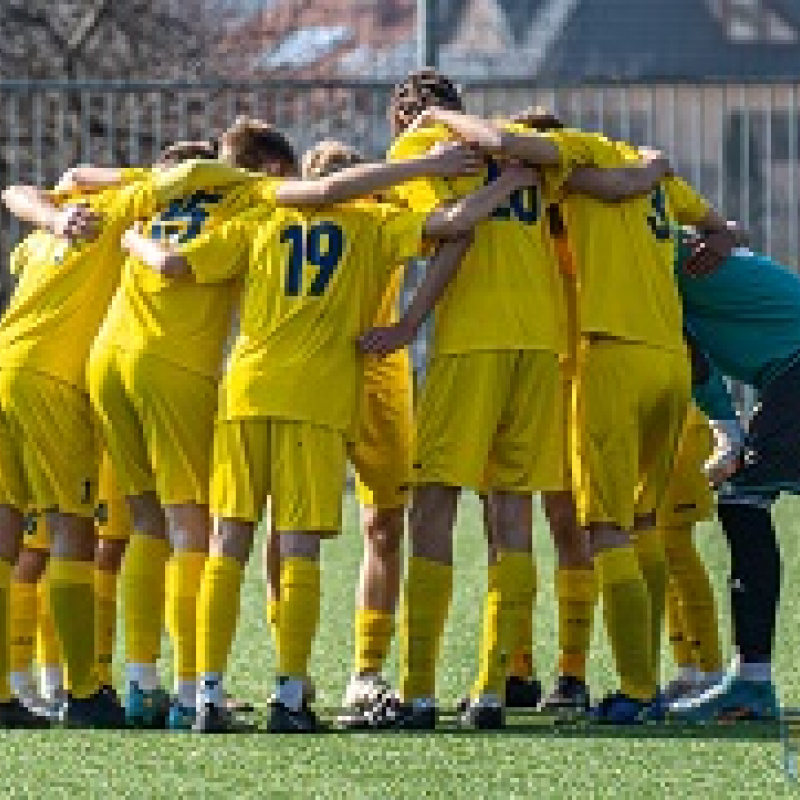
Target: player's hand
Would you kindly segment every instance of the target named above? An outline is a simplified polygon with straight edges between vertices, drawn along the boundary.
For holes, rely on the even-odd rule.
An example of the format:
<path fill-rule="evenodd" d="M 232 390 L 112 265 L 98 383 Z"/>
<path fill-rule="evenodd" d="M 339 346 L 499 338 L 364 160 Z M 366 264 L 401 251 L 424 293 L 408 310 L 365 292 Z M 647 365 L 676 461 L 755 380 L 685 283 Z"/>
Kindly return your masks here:
<path fill-rule="evenodd" d="M 432 148 L 428 155 L 431 167 L 431 175 L 438 177 L 455 177 L 476 174 L 485 167 L 485 160 L 482 154 L 472 148 L 460 143 L 444 142 L 436 145 Z"/>
<path fill-rule="evenodd" d="M 129 229 L 124 232 L 121 241 L 122 248 L 127 251 L 130 251 L 133 247 L 134 239 L 143 235 L 144 231 L 144 227 L 142 221 L 136 221 Z"/>
<path fill-rule="evenodd" d="M 409 133 L 424 128 L 431 127 L 437 124 L 436 113 L 438 109 L 434 105 L 424 110 L 418 115 L 414 119 L 409 126 L 405 129 L 404 133 Z"/>
<path fill-rule="evenodd" d="M 94 211 L 86 204 L 73 204 L 58 210 L 55 215 L 53 222 L 53 234 L 72 242 L 93 240 L 98 234 L 101 222 L 101 215 Z"/>
<path fill-rule="evenodd" d="M 657 167 L 664 178 L 674 175 L 674 169 L 668 157 L 662 151 L 647 146 L 638 148 L 638 151 L 644 164 L 649 167 Z"/>
<path fill-rule="evenodd" d="M 384 327 L 374 327 L 358 338 L 358 347 L 362 353 L 382 357 L 387 356 L 409 345 L 413 341 L 414 335 L 401 321 L 393 325 Z"/>
<path fill-rule="evenodd" d="M 692 252 L 683 265 L 683 271 L 688 275 L 696 277 L 712 274 L 730 255 L 732 251 L 737 245 L 737 237 L 732 231 L 723 230 L 698 236 L 688 241 Z"/>
<path fill-rule="evenodd" d="M 711 420 L 710 425 L 714 438 L 714 449 L 711 455 L 704 465 L 704 471 L 712 486 L 716 488 L 733 476 L 742 464 L 745 434 L 738 420 Z"/>

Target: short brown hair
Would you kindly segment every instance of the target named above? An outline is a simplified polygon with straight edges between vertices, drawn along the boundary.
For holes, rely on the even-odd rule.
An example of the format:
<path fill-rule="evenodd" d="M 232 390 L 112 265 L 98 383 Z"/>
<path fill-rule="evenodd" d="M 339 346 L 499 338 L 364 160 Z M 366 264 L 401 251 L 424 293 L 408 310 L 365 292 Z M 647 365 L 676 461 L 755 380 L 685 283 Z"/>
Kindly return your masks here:
<path fill-rule="evenodd" d="M 393 90 L 390 105 L 391 124 L 395 135 L 403 132 L 422 111 L 432 106 L 463 112 L 464 107 L 460 92 L 456 84 L 444 75 L 433 68 L 426 68 L 410 73 L 405 80 L 395 86 Z"/>
<path fill-rule="evenodd" d="M 334 140 L 324 140 L 306 152 L 303 157 L 301 172 L 303 178 L 311 179 L 325 177 L 346 168 L 366 162 L 364 156 L 356 149 L 344 143 Z"/>
<path fill-rule="evenodd" d="M 210 141 L 178 141 L 164 148 L 159 157 L 157 164 L 162 167 L 171 167 L 191 159 L 215 159 L 217 155 L 217 151 L 216 142 Z"/>
<path fill-rule="evenodd" d="M 220 136 L 221 156 L 237 167 L 253 170 L 261 170 L 267 162 L 280 162 L 295 171 L 297 170 L 297 158 L 294 148 L 287 137 L 274 127 L 263 121 L 246 117 L 240 117 Z"/>
<path fill-rule="evenodd" d="M 551 110 L 543 106 L 535 105 L 528 108 L 513 115 L 510 121 L 517 124 L 539 131 L 559 130 L 565 127 L 561 119 Z"/>

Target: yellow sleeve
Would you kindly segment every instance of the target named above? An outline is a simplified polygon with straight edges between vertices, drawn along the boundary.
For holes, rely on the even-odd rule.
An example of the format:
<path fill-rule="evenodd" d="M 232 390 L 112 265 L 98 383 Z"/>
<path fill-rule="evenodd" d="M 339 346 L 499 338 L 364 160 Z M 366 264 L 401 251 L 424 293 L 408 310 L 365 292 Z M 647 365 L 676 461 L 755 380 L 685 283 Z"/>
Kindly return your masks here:
<path fill-rule="evenodd" d="M 154 183 L 159 205 L 189 194 L 195 191 L 226 187 L 239 183 L 264 179 L 263 175 L 236 168 L 219 161 L 203 159 L 193 159 L 166 170 L 154 171 Z"/>
<path fill-rule="evenodd" d="M 121 168 L 120 175 L 121 173 L 120 182 L 123 184 L 133 183 L 138 181 L 150 179 L 154 172 L 152 168 L 142 167 Z"/>
<path fill-rule="evenodd" d="M 9 272 L 18 278 L 23 272 L 29 258 L 31 242 L 31 237 L 35 234 L 31 234 L 21 241 L 11 252 L 9 258 Z"/>
<path fill-rule="evenodd" d="M 685 180 L 673 176 L 664 183 L 667 194 L 670 211 L 675 220 L 681 224 L 691 225 L 699 223 L 706 218 L 711 209 L 711 204 L 691 187 Z"/>
<path fill-rule="evenodd" d="M 254 223 L 246 220 L 241 217 L 237 217 L 214 228 L 181 246 L 179 252 L 187 259 L 196 281 L 202 284 L 224 282 L 240 274 L 247 266 L 250 245 L 254 235 Z"/>
<path fill-rule="evenodd" d="M 383 262 L 387 268 L 393 269 L 397 264 L 401 264 L 412 258 L 419 257 L 423 251 L 424 232 L 428 214 L 403 209 L 396 207 L 384 206 L 380 212 L 383 218 L 381 233 L 384 253 Z"/>
<path fill-rule="evenodd" d="M 392 190 L 393 194 L 414 211 L 428 213 L 446 202 L 456 199 L 460 196 L 458 183 L 459 179 L 452 180 L 443 178 L 418 178 L 395 186 Z M 437 126 L 416 130 L 399 137 L 392 145 L 387 155 L 387 161 L 399 161 L 422 156 L 437 144 L 452 139 L 452 134 L 445 128 Z M 473 188 L 474 179 L 470 179 L 471 183 L 468 189 Z"/>

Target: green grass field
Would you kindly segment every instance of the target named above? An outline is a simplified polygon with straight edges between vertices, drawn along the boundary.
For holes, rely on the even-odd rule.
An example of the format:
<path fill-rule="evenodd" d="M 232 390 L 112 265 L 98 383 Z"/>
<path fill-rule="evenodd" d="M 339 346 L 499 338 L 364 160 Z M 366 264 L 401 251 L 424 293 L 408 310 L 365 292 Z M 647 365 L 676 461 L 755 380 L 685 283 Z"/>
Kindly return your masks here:
<path fill-rule="evenodd" d="M 600 729 L 582 724 L 554 726 L 545 719 L 531 715 L 511 717 L 508 729 L 498 734 L 463 732 L 445 722 L 434 735 L 334 733 L 305 737 L 270 736 L 264 733 L 218 737 L 142 732 L 92 732 L 55 730 L 40 733 L 12 732 L 1 733 L 0 793 L 1 797 L 285 797 L 289 798 L 522 797 L 780 797 L 800 793 L 800 785 L 787 782 L 782 767 L 782 747 L 777 727 L 745 725 L 690 730 L 668 725 L 625 730 Z M 324 554 L 323 616 L 313 664 L 322 710 L 337 706 L 351 666 L 353 591 L 361 551 L 354 506 L 348 503 L 344 537 L 327 545 Z M 458 531 L 456 593 L 440 669 L 440 698 L 453 705 L 473 677 L 484 577 L 485 552 L 475 499 L 462 502 Z M 242 619 L 232 664 L 230 687 L 239 697 L 253 699 L 260 709 L 255 719 L 263 726 L 272 677 L 272 655 L 262 612 L 262 587 L 254 559 L 243 598 Z M 800 641 L 796 624 L 800 602 L 792 588 L 800 574 L 800 500 L 782 500 L 776 512 L 784 550 L 784 592 L 776 667 L 785 704 L 800 706 L 800 672 L 794 658 Z M 553 593 L 553 553 L 541 518 L 537 519 L 537 539 L 540 593 L 536 636 L 539 671 L 547 686 L 552 682 L 555 653 L 555 613 Z M 727 552 L 720 533 L 714 524 L 703 524 L 696 537 L 713 573 L 724 620 L 729 619 L 725 589 Z M 614 684 L 599 617 L 590 680 L 596 692 L 612 688 Z"/>

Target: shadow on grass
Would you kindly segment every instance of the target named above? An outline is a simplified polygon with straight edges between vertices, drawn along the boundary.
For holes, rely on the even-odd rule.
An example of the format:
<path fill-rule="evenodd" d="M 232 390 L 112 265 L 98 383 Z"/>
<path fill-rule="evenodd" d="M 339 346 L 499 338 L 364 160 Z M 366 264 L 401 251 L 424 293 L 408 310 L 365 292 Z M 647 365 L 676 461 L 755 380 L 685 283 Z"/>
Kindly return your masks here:
<path fill-rule="evenodd" d="M 688 724 L 675 721 L 629 725 L 596 724 L 583 719 L 564 721 L 536 712 L 508 714 L 504 729 L 489 731 L 468 730 L 458 726 L 456 712 L 447 710 L 442 711 L 435 732 L 385 729 L 355 729 L 343 730 L 333 725 L 339 709 L 321 709 L 320 718 L 332 726 L 316 735 L 332 735 L 362 737 L 386 736 L 431 737 L 480 737 L 583 739 L 623 739 L 776 742 L 781 740 L 780 722 L 738 721 L 734 723 Z M 252 731 L 269 735 L 260 713 Z"/>

